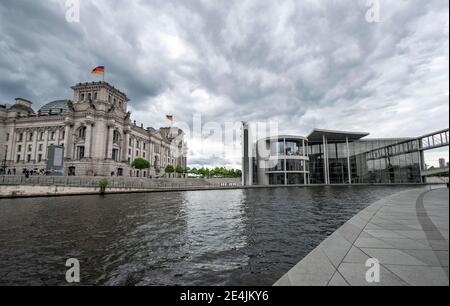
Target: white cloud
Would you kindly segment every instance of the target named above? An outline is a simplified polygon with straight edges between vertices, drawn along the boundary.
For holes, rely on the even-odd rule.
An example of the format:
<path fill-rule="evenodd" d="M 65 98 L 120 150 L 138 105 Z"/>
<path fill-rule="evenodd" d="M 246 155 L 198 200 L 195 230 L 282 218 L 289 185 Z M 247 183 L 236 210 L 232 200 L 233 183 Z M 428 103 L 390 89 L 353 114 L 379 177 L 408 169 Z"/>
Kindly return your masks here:
<path fill-rule="evenodd" d="M 280 132 L 307 134 L 313 127 L 368 131 L 375 137 L 407 136 L 418 135 L 448 127 L 449 99 L 449 25 L 448 1 L 437 0 L 381 1 L 381 23 L 368 23 L 365 18 L 366 0 L 350 1 L 298 1 L 234 0 L 228 1 L 180 0 L 130 1 L 93 0 L 81 2 L 81 24 L 65 22 L 65 8 L 61 1 L 4 0 L 0 5 L 0 101 L 9 102 L 18 95 L 33 100 L 36 107 L 54 99 L 71 97 L 70 86 L 77 82 L 95 79 L 88 73 L 93 66 L 102 64 L 107 66 L 107 80 L 130 95 L 133 118 L 147 126 L 167 125 L 164 116 L 171 113 L 181 122 L 191 122 L 193 114 L 201 113 L 207 122 L 280 120 Z M 192 139 L 189 146 L 192 150 L 191 160 L 200 163 L 219 162 L 237 166 L 241 160 L 226 150 L 202 152 L 198 139 Z"/>

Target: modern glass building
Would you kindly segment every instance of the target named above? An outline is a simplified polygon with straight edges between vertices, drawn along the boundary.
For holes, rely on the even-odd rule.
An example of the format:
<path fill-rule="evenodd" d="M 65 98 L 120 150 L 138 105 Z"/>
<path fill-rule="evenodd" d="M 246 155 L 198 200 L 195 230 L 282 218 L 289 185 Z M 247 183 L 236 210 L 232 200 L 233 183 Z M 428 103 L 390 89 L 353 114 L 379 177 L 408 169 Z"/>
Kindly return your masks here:
<path fill-rule="evenodd" d="M 372 139 L 367 139 L 368 133 L 361 133 L 315 129 L 307 137 L 297 136 L 279 136 L 267 138 L 252 142 L 251 137 L 250 127 L 244 124 L 244 132 L 247 137 L 243 139 L 244 154 L 243 165 L 243 185 L 293 185 L 316 184 L 355 184 L 418 183 L 422 183 L 421 170 L 423 166 L 423 154 L 420 150 L 420 140 L 413 138 Z"/>
<path fill-rule="evenodd" d="M 279 136 L 272 138 L 266 138 L 257 142 L 255 149 L 257 153 L 258 159 L 254 159 L 253 181 L 263 185 L 283 185 L 288 184 L 293 185 L 306 184 L 309 180 L 309 168 L 308 145 L 308 141 L 306 137 L 294 136 Z"/>

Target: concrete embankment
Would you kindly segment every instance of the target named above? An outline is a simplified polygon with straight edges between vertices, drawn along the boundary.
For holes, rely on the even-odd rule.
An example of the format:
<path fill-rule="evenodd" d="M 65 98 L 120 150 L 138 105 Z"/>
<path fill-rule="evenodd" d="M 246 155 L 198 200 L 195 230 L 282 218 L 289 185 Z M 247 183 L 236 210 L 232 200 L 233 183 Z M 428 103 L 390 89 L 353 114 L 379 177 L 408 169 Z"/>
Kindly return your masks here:
<path fill-rule="evenodd" d="M 0 198 L 15 198 L 38 197 L 70 196 L 85 195 L 96 195 L 100 194 L 100 187 L 78 187 L 56 186 L 0 186 Z M 106 188 L 105 194 L 141 193 L 167 192 L 188 191 L 216 190 L 235 189 L 239 189 L 242 187 L 234 187 L 200 186 L 192 186 L 190 187 L 166 187 L 144 189 L 126 188 Z"/>
<path fill-rule="evenodd" d="M 0 176 L 0 198 L 40 197 L 51 196 L 86 195 L 100 194 L 99 182 L 101 177 L 34 177 L 26 178 L 22 176 Z M 156 192 L 189 191 L 239 189 L 272 188 L 301 188 L 322 186 L 326 185 L 319 185 L 259 186 L 242 186 L 240 179 L 213 178 L 209 179 L 157 179 L 135 178 L 123 178 L 116 177 L 112 178 L 108 178 L 108 187 L 105 194 L 130 193 L 147 193 Z M 395 184 L 402 186 L 424 186 L 421 184 Z M 371 186 L 374 184 L 361 184 L 353 186 Z M 347 187 L 350 185 L 330 185 Z"/>
<path fill-rule="evenodd" d="M 432 285 L 449 286 L 449 192 L 447 188 L 432 189 L 426 188 L 419 188 L 402 192 L 378 201 L 359 213 L 330 236 L 279 280 L 275 285 L 280 286 L 365 286 L 370 285 L 393 286 L 427 286 Z"/>

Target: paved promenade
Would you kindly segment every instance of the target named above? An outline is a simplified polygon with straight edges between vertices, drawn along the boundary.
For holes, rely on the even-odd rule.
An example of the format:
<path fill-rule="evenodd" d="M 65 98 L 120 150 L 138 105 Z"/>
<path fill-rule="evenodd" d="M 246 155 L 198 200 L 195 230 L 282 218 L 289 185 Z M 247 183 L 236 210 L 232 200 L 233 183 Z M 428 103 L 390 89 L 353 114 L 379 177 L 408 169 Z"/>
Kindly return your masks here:
<path fill-rule="evenodd" d="M 396 194 L 375 203 L 360 213 L 335 232 L 278 281 L 274 286 L 366 286 L 370 285 L 393 286 L 449 286 L 449 189 L 436 189 L 428 192 L 425 188 L 418 188 Z M 366 263 L 369 258 L 376 258 L 380 264 L 380 282 L 370 283 L 366 281 L 366 273 L 371 267 L 366 267 Z"/>

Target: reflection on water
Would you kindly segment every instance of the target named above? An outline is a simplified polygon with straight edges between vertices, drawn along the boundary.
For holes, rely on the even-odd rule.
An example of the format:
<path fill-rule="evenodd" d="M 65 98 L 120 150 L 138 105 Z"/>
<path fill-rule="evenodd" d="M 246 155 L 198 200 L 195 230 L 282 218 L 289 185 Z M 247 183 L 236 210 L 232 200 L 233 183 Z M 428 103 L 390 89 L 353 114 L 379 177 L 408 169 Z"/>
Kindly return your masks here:
<path fill-rule="evenodd" d="M 87 285 L 271 285 L 314 248 L 325 238 L 359 211 L 380 198 L 405 189 L 401 187 L 312 187 L 308 188 L 288 188 L 117 195 L 102 197 L 96 196 L 0 200 L 0 285 L 26 284 L 31 285 L 65 285 L 65 261 L 69 258 L 78 258 L 81 263 L 81 283 Z"/>

